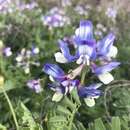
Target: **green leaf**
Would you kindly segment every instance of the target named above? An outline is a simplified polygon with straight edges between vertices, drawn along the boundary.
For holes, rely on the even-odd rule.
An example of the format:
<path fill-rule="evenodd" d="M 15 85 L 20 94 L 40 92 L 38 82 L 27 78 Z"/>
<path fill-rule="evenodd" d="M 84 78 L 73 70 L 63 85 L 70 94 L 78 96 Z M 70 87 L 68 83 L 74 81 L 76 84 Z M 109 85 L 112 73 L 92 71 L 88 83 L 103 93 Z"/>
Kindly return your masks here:
<path fill-rule="evenodd" d="M 106 129 L 101 119 L 101 118 L 97 119 L 95 121 L 95 130 L 106 130 Z M 115 128 L 115 130 L 116 130 L 116 129 Z"/>
<path fill-rule="evenodd" d="M 1 124 L 0 125 L 0 130 L 7 130 L 7 128 Z"/>
<path fill-rule="evenodd" d="M 49 121 L 51 123 L 60 122 L 64 122 L 65 123 L 66 122 L 66 118 L 63 116 L 53 116 L 55 117 L 51 117 Z"/>
<path fill-rule="evenodd" d="M 81 103 L 76 89 L 74 88 L 71 93 L 72 96 L 76 103 L 80 105 Z"/>
<path fill-rule="evenodd" d="M 10 80 L 7 80 L 4 85 L 3 87 L 5 91 L 8 91 L 15 88 L 15 87 L 14 83 Z M 0 93 L 3 93 L 3 91 L 4 90 L 0 89 Z"/>
<path fill-rule="evenodd" d="M 71 113 L 68 109 L 63 106 L 60 106 L 60 104 L 57 108 L 58 111 L 65 114 L 71 115 Z"/>
<path fill-rule="evenodd" d="M 121 130 L 121 126 L 120 119 L 119 117 L 113 117 L 112 120 L 112 130 Z"/>
<path fill-rule="evenodd" d="M 58 92 L 57 92 L 53 95 L 52 100 L 53 101 L 58 102 L 63 98 L 63 94 Z"/>
<path fill-rule="evenodd" d="M 29 130 L 36 130 L 34 129 L 39 130 L 43 130 L 41 126 L 37 123 L 35 121 L 33 118 L 31 113 L 25 105 L 21 102 L 20 101 L 19 107 L 17 109 L 18 117 L 19 115 L 20 124 L 24 126 L 26 126 L 28 127 L 23 129 L 28 129 L 29 127 Z"/>

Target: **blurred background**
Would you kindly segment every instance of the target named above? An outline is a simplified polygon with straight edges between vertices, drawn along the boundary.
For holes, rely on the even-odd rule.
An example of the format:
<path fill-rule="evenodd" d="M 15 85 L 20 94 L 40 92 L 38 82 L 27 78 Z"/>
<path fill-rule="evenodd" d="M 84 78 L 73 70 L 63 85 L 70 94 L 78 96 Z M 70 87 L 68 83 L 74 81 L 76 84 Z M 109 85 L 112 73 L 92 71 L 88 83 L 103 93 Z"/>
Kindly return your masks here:
<path fill-rule="evenodd" d="M 115 87 L 108 86 L 103 88 L 106 97 L 102 96 L 97 100 L 96 106 L 89 108 L 83 102 L 74 118 L 74 123 L 73 130 L 105 130 L 105 128 L 95 129 L 95 127 L 102 126 L 103 122 L 107 130 L 111 130 L 110 126 L 110 122 L 113 120 L 119 124 L 120 128 L 111 129 L 114 130 L 129 130 L 130 112 L 130 87 L 129 83 L 130 79 L 130 0 L 58 0 L 0 0 L 0 44 L 1 65 L 0 74 L 5 78 L 4 88 L 10 98 L 20 126 L 20 130 L 40 130 L 44 129 L 51 130 L 65 130 L 62 127 L 69 118 L 57 120 L 52 118 L 59 112 L 57 108 L 59 104 L 56 104 L 51 101 L 52 93 L 47 86 L 48 82 L 48 78 L 41 69 L 46 62 L 55 63 L 54 53 L 59 50 L 57 40 L 63 39 L 71 43 L 75 30 L 79 25 L 80 20 L 87 19 L 93 21 L 94 31 L 94 35 L 97 40 L 101 39 L 108 33 L 113 31 L 116 36 L 115 44 L 118 48 L 117 60 L 121 62 L 120 67 L 113 72 L 117 86 Z M 9 129 L 10 130 L 15 130 L 15 125 L 12 116 L 2 89 L 0 89 L 0 129 L 3 130 Z M 36 93 L 27 87 L 27 81 L 31 79 L 41 79 L 42 93 Z M 68 65 L 60 65 L 66 70 L 72 67 L 72 63 Z M 29 54 L 33 47 L 35 50 L 34 55 Z M 1 51 L 4 47 L 5 52 Z M 58 123 L 60 127 L 57 129 Z"/>

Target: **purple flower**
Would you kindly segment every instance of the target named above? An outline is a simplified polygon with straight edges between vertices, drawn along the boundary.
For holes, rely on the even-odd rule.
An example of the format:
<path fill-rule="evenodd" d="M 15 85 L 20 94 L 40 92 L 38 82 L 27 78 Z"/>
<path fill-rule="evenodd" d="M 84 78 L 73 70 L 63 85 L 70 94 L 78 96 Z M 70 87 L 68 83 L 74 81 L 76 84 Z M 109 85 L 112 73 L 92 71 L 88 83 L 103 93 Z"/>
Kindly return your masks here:
<path fill-rule="evenodd" d="M 7 57 L 11 56 L 12 54 L 11 47 L 7 47 L 3 49 L 3 54 Z"/>
<path fill-rule="evenodd" d="M 39 78 L 38 80 L 30 80 L 27 82 L 27 86 L 31 89 L 35 91 L 36 93 L 40 93 L 42 90 L 40 83 L 40 82 Z"/>
<path fill-rule="evenodd" d="M 78 95 L 82 98 L 84 98 L 86 104 L 90 107 L 94 106 L 95 104 L 95 100 L 93 100 L 97 98 L 101 95 L 101 91 L 97 89 L 103 84 L 99 83 L 96 83 L 98 84 L 92 84 L 88 86 L 85 87 L 81 86 L 78 90 Z"/>
<path fill-rule="evenodd" d="M 92 21 L 86 20 L 81 20 L 79 28 L 76 29 L 75 34 L 75 38 L 76 44 L 81 45 L 88 45 L 93 46 L 93 45 L 95 42 L 93 35 L 93 26 L 91 22 Z"/>
<path fill-rule="evenodd" d="M 62 80 L 60 79 L 64 80 L 65 78 L 65 74 L 63 70 L 57 65 L 53 64 L 45 64 L 43 68 L 43 71 L 47 74 L 53 77 L 54 78 L 60 80 L 58 79 Z"/>
<path fill-rule="evenodd" d="M 112 62 L 108 63 L 104 65 L 100 66 L 96 66 L 95 64 L 92 65 L 92 69 L 93 73 L 94 73 L 98 76 L 99 80 L 105 84 L 107 84 L 114 80 L 114 78 L 109 72 L 116 68 L 120 65 L 120 62 Z"/>
<path fill-rule="evenodd" d="M 70 20 L 69 17 L 66 16 L 64 11 L 56 7 L 55 7 L 51 9 L 46 16 L 42 16 L 42 18 L 43 24 L 49 26 L 49 29 L 52 29 L 54 26 L 54 28 L 57 27 L 64 27 L 62 26 L 70 24 Z"/>
<path fill-rule="evenodd" d="M 98 83 L 100 84 L 92 84 L 88 86 L 84 87 L 80 87 L 78 91 L 78 93 L 81 98 L 85 98 L 89 97 L 93 98 L 101 95 L 101 91 L 100 90 L 96 90 L 103 84 Z"/>
<path fill-rule="evenodd" d="M 110 50 L 112 47 L 115 39 L 115 35 L 113 33 L 109 33 L 109 34 L 97 43 L 97 52 L 99 56 L 107 56 L 107 55 L 110 51 Z"/>
<path fill-rule="evenodd" d="M 80 81 L 71 79 L 73 77 L 69 76 L 72 74 L 67 75 L 66 76 L 64 72 L 58 65 L 52 64 L 45 64 L 43 68 L 43 70 L 47 75 L 48 73 L 50 80 L 54 83 L 50 84 L 49 83 L 49 88 L 53 90 L 54 92 L 55 90 L 54 98 L 51 100 L 56 101 L 60 101 L 63 96 L 64 95 L 70 92 L 71 92 L 74 87 L 78 86 L 79 82 Z M 79 71 L 77 69 L 76 72 L 74 71 L 73 70 L 74 74 L 78 75 L 79 74 L 75 73 Z M 60 98 L 57 99 L 57 95 L 58 95 L 58 98 L 60 94 Z"/>
<path fill-rule="evenodd" d="M 35 47 L 33 44 L 32 48 L 31 53 L 32 51 L 32 55 L 40 54 L 39 53 L 40 51 L 38 47 Z"/>
<path fill-rule="evenodd" d="M 96 57 L 96 43 L 93 37 L 93 27 L 91 22 L 86 20 L 87 21 L 83 20 L 80 22 L 80 26 L 77 30 L 76 28 L 75 34 L 75 38 L 74 36 L 75 43 L 77 47 L 76 53 L 73 57 L 70 53 L 67 43 L 64 43 L 66 42 L 60 40 L 59 43 L 61 51 L 62 52 L 58 52 L 55 54 L 55 58 L 57 62 L 64 63 L 75 61 L 77 60 L 78 65 L 79 64 L 83 64 L 81 63 L 89 65 L 90 58 L 91 59 L 95 59 Z"/>

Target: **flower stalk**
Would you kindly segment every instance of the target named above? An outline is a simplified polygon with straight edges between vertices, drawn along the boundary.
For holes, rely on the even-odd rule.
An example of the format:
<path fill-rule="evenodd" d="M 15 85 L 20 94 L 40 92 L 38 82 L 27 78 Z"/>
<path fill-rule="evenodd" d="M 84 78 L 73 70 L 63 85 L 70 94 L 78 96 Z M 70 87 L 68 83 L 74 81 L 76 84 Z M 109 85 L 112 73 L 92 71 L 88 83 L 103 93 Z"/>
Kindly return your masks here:
<path fill-rule="evenodd" d="M 4 89 L 3 87 L 3 93 L 6 99 L 9 106 L 11 112 L 16 126 L 16 130 L 19 130 L 19 126 L 18 123 L 15 112 L 14 111 L 13 105 L 12 104 L 5 90 Z"/>

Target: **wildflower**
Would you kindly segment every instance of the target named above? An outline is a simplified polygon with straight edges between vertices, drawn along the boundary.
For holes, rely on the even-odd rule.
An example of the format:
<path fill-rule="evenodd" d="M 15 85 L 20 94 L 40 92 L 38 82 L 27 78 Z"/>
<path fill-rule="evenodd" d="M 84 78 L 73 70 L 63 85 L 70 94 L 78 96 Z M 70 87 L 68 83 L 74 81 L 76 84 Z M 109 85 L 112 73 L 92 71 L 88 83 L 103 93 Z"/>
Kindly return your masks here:
<path fill-rule="evenodd" d="M 61 5 L 64 7 L 71 6 L 72 5 L 72 1 L 70 0 L 61 0 Z"/>
<path fill-rule="evenodd" d="M 95 100 L 93 99 L 97 99 L 101 94 L 101 91 L 100 90 L 96 90 L 103 84 L 99 83 L 96 83 L 98 84 L 92 84 L 88 86 L 83 87 L 85 86 L 80 86 L 80 88 L 78 90 L 78 95 L 82 98 L 84 98 L 86 104 L 90 107 L 94 106 L 95 104 Z"/>
<path fill-rule="evenodd" d="M 40 83 L 40 80 L 38 79 L 36 80 L 30 80 L 27 82 L 27 86 L 31 89 L 35 91 L 36 93 L 40 93 L 42 90 Z"/>
<path fill-rule="evenodd" d="M 3 54 L 7 57 L 11 56 L 12 54 L 11 48 L 9 47 L 7 47 L 3 49 Z"/>
<path fill-rule="evenodd" d="M 113 44 L 115 39 L 115 35 L 113 33 L 109 33 L 107 36 L 102 39 L 103 40 L 98 41 L 97 46 L 97 51 L 98 55 L 105 57 L 114 57 L 115 58 L 117 54 L 117 49 Z"/>
<path fill-rule="evenodd" d="M 107 17 L 112 19 L 113 20 L 116 18 L 117 14 L 117 10 L 115 8 L 109 7 L 108 7 L 105 13 L 107 16 Z"/>
<path fill-rule="evenodd" d="M 44 68 L 44 72 L 49 75 L 50 75 L 50 79 L 53 83 L 48 86 L 56 92 L 54 95 L 52 100 L 56 101 L 60 101 L 64 95 L 65 95 L 70 92 L 72 88 L 76 87 L 79 95 L 82 99 L 83 97 L 85 101 L 88 106 L 94 106 L 95 102 L 94 98 L 98 98 L 101 94 L 101 91 L 96 89 L 102 85 L 103 82 L 105 84 L 107 84 L 114 80 L 114 78 L 110 72 L 114 69 L 118 67 L 120 64 L 120 62 L 114 61 L 113 60 L 116 56 L 118 51 L 116 47 L 112 44 L 114 44 L 115 36 L 113 33 L 110 33 L 103 38 L 103 39 L 96 42 L 96 41 L 93 35 L 93 26 L 91 22 L 91 21 L 86 20 L 82 20 L 79 27 L 77 28 L 75 32 L 75 36 L 73 37 L 74 43 L 70 45 L 73 45 L 75 50 L 75 54 L 73 56 L 70 52 L 68 40 L 59 40 L 59 46 L 61 51 L 55 53 L 55 58 L 57 62 L 62 63 L 75 62 L 80 65 L 75 69 L 73 70 L 68 74 L 65 74 L 63 70 L 58 66 L 53 64 L 45 64 Z M 79 80 L 75 79 L 82 71 L 86 66 L 87 66 L 90 71 L 96 76 L 98 77 L 98 78 L 102 83 L 101 83 L 96 84 L 96 83 L 89 86 L 85 87 L 81 85 Z M 102 26 L 98 25 L 98 28 Z"/>
<path fill-rule="evenodd" d="M 38 54 L 40 51 L 38 47 L 33 47 L 32 50 L 33 55 L 34 54 Z"/>
<path fill-rule="evenodd" d="M 52 29 L 54 26 L 54 28 L 59 27 L 63 27 L 65 25 L 69 25 L 70 24 L 70 20 L 69 17 L 66 16 L 64 11 L 56 7 L 52 8 L 48 13 L 49 14 L 45 16 L 41 16 L 43 17 L 41 18 L 43 22 L 44 25 L 49 27 L 49 29 Z"/>
<path fill-rule="evenodd" d="M 15 58 L 17 62 L 17 66 L 20 67 L 22 67 L 23 68 L 25 73 L 28 74 L 30 73 L 30 67 L 31 65 L 38 66 L 41 64 L 37 61 L 34 61 L 33 56 L 34 58 L 34 56 L 39 54 L 39 48 L 38 47 L 34 47 L 34 48 L 31 49 L 33 50 L 28 50 L 24 48 L 23 48 L 19 54 L 18 54 L 16 58 Z"/>
<path fill-rule="evenodd" d="M 59 40 L 59 44 L 61 51 L 62 52 L 59 52 L 55 53 L 55 58 L 57 62 L 61 63 L 65 63 L 75 61 L 78 57 L 78 52 L 76 52 L 76 55 L 72 56 L 70 53 L 70 51 L 68 47 L 67 43 L 61 40 Z"/>
<path fill-rule="evenodd" d="M 96 44 L 95 40 L 93 36 L 93 27 L 91 22 L 89 21 L 84 21 L 84 20 L 80 22 L 80 27 L 75 31 L 75 35 L 74 40 L 75 38 L 75 43 L 77 46 L 76 54 L 73 57 L 70 53 L 69 49 L 67 45 L 64 41 L 60 41 L 60 48 L 62 53 L 59 53 L 59 52 L 55 54 L 56 61 L 60 62 L 61 63 L 71 62 L 77 60 L 77 64 L 83 64 L 81 63 L 89 65 L 90 61 L 90 59 L 94 59 L 96 56 Z M 60 59 L 58 58 L 63 59 L 63 61 L 61 60 L 57 60 Z"/>
<path fill-rule="evenodd" d="M 79 76 L 82 67 L 75 70 L 70 74 L 66 75 L 62 69 L 57 65 L 53 64 L 45 64 L 43 68 L 43 70 L 47 75 L 48 73 L 50 80 L 54 83 L 50 84 L 49 83 L 50 90 L 51 88 L 54 92 L 55 90 L 55 93 L 52 99 L 52 100 L 57 102 L 61 100 L 63 96 L 72 91 L 72 89 L 78 85 L 79 83 L 79 81 L 77 80 L 73 80 L 73 78 L 75 78 L 78 74 Z"/>
<path fill-rule="evenodd" d="M 78 5 L 73 9 L 80 15 L 84 15 L 88 16 L 88 10 L 86 10 L 83 6 L 79 5 Z"/>
<path fill-rule="evenodd" d="M 93 65 L 92 68 L 93 73 L 95 73 L 99 79 L 99 80 L 105 84 L 109 84 L 110 82 L 114 80 L 114 78 L 109 72 L 118 67 L 120 64 L 119 62 L 111 62 L 104 65 L 100 66 Z"/>

